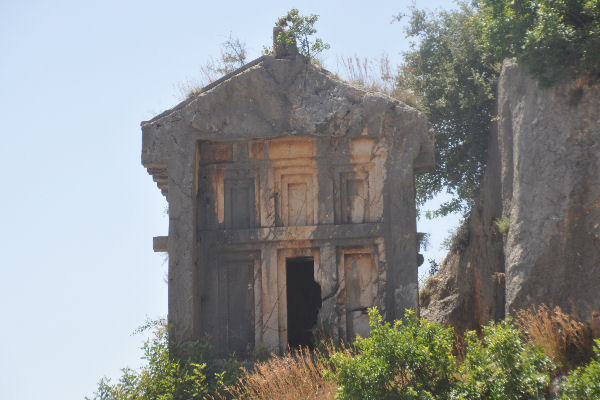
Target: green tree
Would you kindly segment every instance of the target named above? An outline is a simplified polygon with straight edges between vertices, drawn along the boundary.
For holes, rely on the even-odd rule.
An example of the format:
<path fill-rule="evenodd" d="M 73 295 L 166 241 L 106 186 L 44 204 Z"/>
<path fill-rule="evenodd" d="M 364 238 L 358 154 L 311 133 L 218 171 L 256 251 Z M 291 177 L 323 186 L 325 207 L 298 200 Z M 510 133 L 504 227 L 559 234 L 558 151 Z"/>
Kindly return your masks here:
<path fill-rule="evenodd" d="M 444 204 L 429 217 L 443 215 L 458 211 L 467 212 L 473 205 L 486 164 L 488 139 L 495 107 L 495 93 L 501 58 L 490 53 L 481 45 L 482 25 L 473 6 L 463 3 L 458 10 L 433 13 L 412 9 L 406 34 L 415 41 L 407 54 L 399 76 L 399 85 L 406 87 L 417 94 L 417 106 L 426 112 L 429 121 L 434 129 L 437 164 L 434 170 L 418 176 L 416 180 L 417 201 L 419 206 L 444 190 L 453 195 L 452 199 Z"/>
<path fill-rule="evenodd" d="M 319 38 L 311 39 L 317 32 L 314 26 L 320 16 L 313 14 L 306 16 L 299 15 L 299 9 L 291 9 L 288 13 L 277 21 L 276 26 L 283 28 L 278 34 L 276 40 L 286 47 L 297 45 L 299 53 L 313 60 L 323 51 L 329 49 L 330 45 Z"/>

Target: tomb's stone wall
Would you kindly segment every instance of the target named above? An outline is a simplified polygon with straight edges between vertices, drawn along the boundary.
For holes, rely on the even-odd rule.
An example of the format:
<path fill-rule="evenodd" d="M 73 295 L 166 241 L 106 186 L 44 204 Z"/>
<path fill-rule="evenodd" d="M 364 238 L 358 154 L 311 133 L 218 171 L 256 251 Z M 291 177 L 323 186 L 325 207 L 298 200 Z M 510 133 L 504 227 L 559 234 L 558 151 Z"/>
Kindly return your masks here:
<path fill-rule="evenodd" d="M 319 325 L 335 338 L 345 339 L 368 334 L 367 307 L 378 306 L 387 319 L 399 317 L 405 308 L 416 308 L 417 280 L 414 173 L 433 164 L 433 144 L 423 114 L 382 94 L 369 93 L 345 83 L 299 56 L 293 59 L 276 59 L 266 55 L 210 86 L 197 95 L 142 125 L 143 137 L 142 160 L 169 201 L 169 237 L 155 239 L 155 249 L 169 252 L 169 320 L 177 341 L 197 340 L 209 335 L 219 353 L 247 354 L 260 342 L 272 351 L 284 352 L 288 345 L 286 290 L 286 262 L 291 259 L 310 259 L 314 264 L 314 281 L 320 285 L 322 304 L 318 316 Z"/>
<path fill-rule="evenodd" d="M 197 212 L 198 230 L 197 247 L 202 248 L 197 261 L 200 275 L 204 277 L 200 291 L 206 295 L 199 316 L 201 329 L 210 336 L 222 338 L 221 348 L 242 351 L 231 339 L 246 331 L 245 343 L 259 342 L 268 344 L 271 350 L 284 350 L 287 346 L 285 280 L 286 259 L 308 256 L 314 260 L 314 279 L 321 286 L 322 306 L 318 317 L 333 337 L 342 338 L 368 334 L 367 307 L 378 305 L 385 310 L 383 283 L 386 279 L 385 252 L 382 225 L 384 209 L 382 199 L 387 154 L 385 141 L 372 138 L 311 138 L 303 137 L 217 143 L 206 141 L 199 142 L 199 197 Z M 230 318 L 227 323 L 211 324 L 221 318 Z M 247 326 L 239 327 L 239 320 L 246 320 Z M 232 287 L 239 288 L 234 294 Z"/>

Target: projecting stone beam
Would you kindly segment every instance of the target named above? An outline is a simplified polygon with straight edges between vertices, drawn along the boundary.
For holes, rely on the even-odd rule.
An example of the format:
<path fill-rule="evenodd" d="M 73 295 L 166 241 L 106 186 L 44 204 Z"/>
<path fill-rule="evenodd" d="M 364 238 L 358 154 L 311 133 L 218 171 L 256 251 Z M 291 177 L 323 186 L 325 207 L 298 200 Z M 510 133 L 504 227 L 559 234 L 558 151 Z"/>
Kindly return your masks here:
<path fill-rule="evenodd" d="M 158 237 L 153 237 L 153 248 L 154 252 L 167 252 L 168 250 L 168 236 L 156 236 Z"/>
<path fill-rule="evenodd" d="M 376 223 L 364 223 L 362 224 L 328 225 L 308 226 L 269 227 L 265 228 L 232 230 L 210 231 L 199 231 L 198 234 L 201 239 L 209 241 L 213 241 L 223 244 L 246 243 L 269 242 L 296 240 L 329 240 L 335 237 L 341 237 L 347 239 L 377 237 L 383 235 L 383 229 L 382 224 Z"/>

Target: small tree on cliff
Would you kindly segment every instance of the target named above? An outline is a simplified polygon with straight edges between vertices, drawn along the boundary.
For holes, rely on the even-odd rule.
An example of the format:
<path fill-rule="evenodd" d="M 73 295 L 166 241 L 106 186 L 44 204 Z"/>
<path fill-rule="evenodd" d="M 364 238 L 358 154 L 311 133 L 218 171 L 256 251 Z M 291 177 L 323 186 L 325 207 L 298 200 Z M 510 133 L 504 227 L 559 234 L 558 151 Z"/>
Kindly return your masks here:
<path fill-rule="evenodd" d="M 285 47 L 290 47 L 297 44 L 299 53 L 313 60 L 323 51 L 331 47 L 320 38 L 311 39 L 317 32 L 314 26 L 320 16 L 313 14 L 306 16 L 299 15 L 299 9 L 291 9 L 287 14 L 283 16 L 277 21 L 276 26 L 282 28 L 277 35 L 276 41 L 280 43 Z"/>

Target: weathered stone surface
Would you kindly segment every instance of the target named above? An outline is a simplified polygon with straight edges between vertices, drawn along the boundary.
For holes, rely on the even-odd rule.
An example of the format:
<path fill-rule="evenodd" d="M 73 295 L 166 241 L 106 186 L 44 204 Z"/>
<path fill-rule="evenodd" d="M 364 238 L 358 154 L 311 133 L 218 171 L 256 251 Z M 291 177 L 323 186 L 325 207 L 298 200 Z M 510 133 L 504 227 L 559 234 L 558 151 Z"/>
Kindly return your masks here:
<path fill-rule="evenodd" d="M 306 289 L 316 282 L 320 288 L 321 304 L 317 321 L 335 338 L 346 339 L 367 333 L 366 307 L 378 305 L 387 319 L 393 319 L 409 307 L 416 307 L 417 279 L 415 243 L 414 172 L 433 165 L 433 143 L 423 114 L 385 95 L 367 92 L 345 83 L 298 55 L 292 58 L 261 57 L 211 85 L 174 108 L 142 124 L 143 141 L 142 162 L 167 196 L 169 204 L 169 236 L 156 245 L 158 249 L 166 240 L 169 256 L 169 322 L 178 341 L 198 340 L 208 334 L 219 354 L 247 354 L 255 344 L 263 343 L 270 351 L 284 352 L 288 344 L 286 290 L 288 283 L 286 267 L 311 264 L 313 275 Z"/>
<path fill-rule="evenodd" d="M 473 330 L 490 320 L 503 318 L 504 314 L 504 259 L 502 235 L 495 229 L 493 221 L 502 216 L 501 180 L 500 175 L 500 154 L 496 132 L 491 135 L 488 150 L 488 161 L 480 192 L 480 197 L 468 223 L 457 233 L 458 239 L 442 263 L 439 272 L 427 282 L 426 289 L 431 294 L 421 297 L 428 301 L 421 305 L 421 316 L 426 319 L 454 326 L 457 331 Z"/>
<path fill-rule="evenodd" d="M 550 89 L 542 89 L 513 61 L 505 61 L 498 86 L 498 133 L 490 142 L 490 163 L 482 189 L 482 198 L 469 226 L 469 243 L 463 250 L 450 253 L 442 266 L 438 283 L 432 287 L 432 298 L 423 315 L 432 319 L 456 324 L 460 327 L 473 328 L 489 319 L 502 315 L 501 299 L 506 313 L 536 304 L 545 303 L 559 306 L 568 311 L 574 310 L 586 319 L 594 309 L 600 310 L 600 92 L 599 86 L 591 88 L 567 82 Z M 510 226 L 502 247 L 492 221 L 502 216 L 509 218 Z M 495 286 L 494 281 L 501 281 L 503 272 L 506 278 L 505 301 L 500 283 Z"/>
<path fill-rule="evenodd" d="M 588 306 L 600 311 L 600 88 L 563 84 L 551 90 L 542 90 L 512 61 L 504 65 L 499 91 L 500 136 L 508 147 L 512 143 L 512 153 L 505 152 L 502 174 L 505 196 L 503 196 L 504 212 L 511 220 L 505 246 L 506 286 L 506 308 L 507 312 L 541 302 L 552 303 L 568 310 L 573 306 L 582 315 L 589 314 Z"/>

